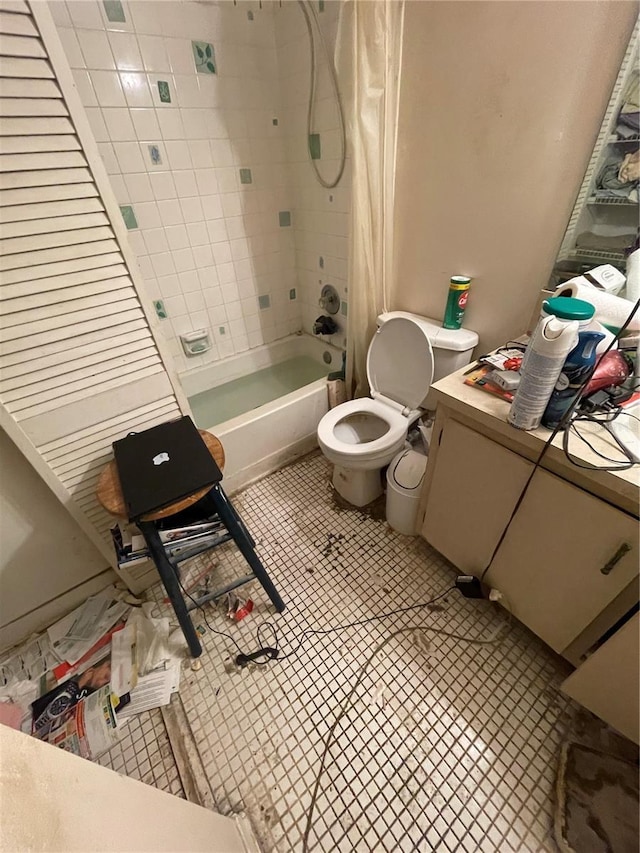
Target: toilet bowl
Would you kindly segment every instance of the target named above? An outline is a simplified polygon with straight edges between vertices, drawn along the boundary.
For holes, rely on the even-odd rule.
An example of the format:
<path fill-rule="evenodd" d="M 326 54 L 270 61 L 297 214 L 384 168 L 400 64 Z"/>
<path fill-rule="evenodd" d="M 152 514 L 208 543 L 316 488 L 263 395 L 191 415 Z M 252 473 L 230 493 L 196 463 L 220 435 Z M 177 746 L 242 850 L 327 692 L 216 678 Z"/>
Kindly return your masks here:
<path fill-rule="evenodd" d="M 435 321 L 404 312 L 389 312 L 378 317 L 379 328 L 370 344 L 367 357 L 367 373 L 372 396 L 346 402 L 329 411 L 320 421 L 317 432 L 318 443 L 324 455 L 334 466 L 332 482 L 336 490 L 346 501 L 355 506 L 364 506 L 383 494 L 381 471 L 404 446 L 409 428 L 422 414 L 431 383 L 469 362 L 472 351 L 478 340 L 477 334 L 468 330 L 445 330 Z"/>

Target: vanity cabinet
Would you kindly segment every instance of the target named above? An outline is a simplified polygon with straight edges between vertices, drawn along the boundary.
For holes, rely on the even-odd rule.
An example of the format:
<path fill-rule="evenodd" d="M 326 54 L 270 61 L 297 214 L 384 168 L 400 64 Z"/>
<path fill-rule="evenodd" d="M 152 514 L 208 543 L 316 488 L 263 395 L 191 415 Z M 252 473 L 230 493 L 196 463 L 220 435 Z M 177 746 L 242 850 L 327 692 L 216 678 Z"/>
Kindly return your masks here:
<path fill-rule="evenodd" d="M 486 577 L 486 583 L 500 591 L 512 613 L 557 652 L 562 653 L 634 579 L 638 570 L 637 521 L 626 513 L 552 473 L 539 468 L 532 482 Z M 423 536 L 462 572 L 479 576 L 485 568 L 533 467 L 534 463 L 449 416 L 434 435 L 434 443 L 438 443 L 430 485 L 422 530 Z M 625 551 L 611 564 L 621 548 Z"/>
<path fill-rule="evenodd" d="M 579 665 L 609 631 L 638 603 L 639 548 L 638 543 L 638 468 L 615 472 L 588 469 L 603 462 L 583 442 L 571 442 L 572 457 L 585 468 L 570 463 L 562 449 L 562 437 L 557 435 L 536 473 L 484 580 L 504 595 L 503 605 L 551 647 L 575 665 Z M 520 431 L 507 424 L 508 404 L 500 398 L 464 384 L 466 367 L 434 383 L 432 392 L 437 408 L 419 513 L 419 528 L 424 538 L 462 573 L 480 576 L 485 569 L 549 435 L 548 430 Z M 595 425 L 588 437 L 592 447 L 609 456 L 616 452 L 609 436 Z"/>

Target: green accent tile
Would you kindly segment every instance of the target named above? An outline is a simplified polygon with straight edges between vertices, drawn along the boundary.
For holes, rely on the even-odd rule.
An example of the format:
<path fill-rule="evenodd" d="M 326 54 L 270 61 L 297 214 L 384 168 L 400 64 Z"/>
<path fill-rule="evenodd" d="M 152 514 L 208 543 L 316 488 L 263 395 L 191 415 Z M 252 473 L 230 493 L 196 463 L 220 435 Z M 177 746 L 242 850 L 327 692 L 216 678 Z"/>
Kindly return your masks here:
<path fill-rule="evenodd" d="M 291 300 L 295 300 L 296 298 L 296 290 L 295 288 L 291 288 L 289 291 L 289 299 Z"/>
<path fill-rule="evenodd" d="M 321 148 L 320 133 L 313 133 L 309 134 L 309 138 L 308 142 L 310 155 L 313 160 L 321 159 Z"/>
<path fill-rule="evenodd" d="M 252 174 L 251 169 L 247 168 L 242 168 L 239 170 L 240 176 L 240 180 L 241 184 L 252 184 Z"/>
<path fill-rule="evenodd" d="M 290 211 L 279 211 L 279 225 L 282 227 L 287 227 L 291 225 L 291 215 Z"/>
<path fill-rule="evenodd" d="M 318 0 L 318 8 L 319 12 L 324 12 L 325 10 L 325 0 Z"/>
<path fill-rule="evenodd" d="M 254 15 L 253 11 L 249 10 L 247 13 L 247 18 L 249 21 L 253 21 L 254 19 Z"/>
<path fill-rule="evenodd" d="M 152 165 L 161 165 L 163 161 L 162 160 L 160 149 L 158 145 L 148 145 L 149 156 Z"/>
<path fill-rule="evenodd" d="M 157 82 L 159 94 L 159 98 L 162 103 L 171 103 L 171 97 L 169 84 L 168 82 L 159 80 Z"/>
<path fill-rule="evenodd" d="M 274 118 L 276 117 L 272 118 L 272 125 L 274 126 L 278 126 L 279 122 L 278 118 Z"/>
<path fill-rule="evenodd" d="M 132 206 L 128 205 L 121 205 L 120 209 L 123 219 L 128 230 L 133 230 L 138 228 L 137 220 Z"/>
<path fill-rule="evenodd" d="M 265 309 L 270 308 L 270 295 L 260 295 L 258 298 L 259 307 L 261 310 Z"/>
<path fill-rule="evenodd" d="M 346 301 L 341 301 L 341 306 L 340 310 L 342 315 L 346 317 L 348 313 L 348 305 Z"/>
<path fill-rule="evenodd" d="M 208 74 L 216 74 L 216 65 L 214 48 L 211 43 L 196 41 L 192 41 L 192 48 L 196 71 L 197 73 Z"/>
<path fill-rule="evenodd" d="M 220 326 L 218 330 L 219 334 L 221 335 L 225 335 L 226 333 L 226 329 L 224 326 Z"/>
<path fill-rule="evenodd" d="M 153 304 L 157 315 L 159 319 L 166 319 L 168 316 L 163 300 L 154 300 Z"/>
<path fill-rule="evenodd" d="M 103 0 L 103 5 L 108 22 L 115 22 L 122 23 L 127 22 L 122 4 L 119 0 Z"/>
<path fill-rule="evenodd" d="M 322 270 L 324 267 L 324 260 L 323 256 L 319 256 L 319 266 Z"/>

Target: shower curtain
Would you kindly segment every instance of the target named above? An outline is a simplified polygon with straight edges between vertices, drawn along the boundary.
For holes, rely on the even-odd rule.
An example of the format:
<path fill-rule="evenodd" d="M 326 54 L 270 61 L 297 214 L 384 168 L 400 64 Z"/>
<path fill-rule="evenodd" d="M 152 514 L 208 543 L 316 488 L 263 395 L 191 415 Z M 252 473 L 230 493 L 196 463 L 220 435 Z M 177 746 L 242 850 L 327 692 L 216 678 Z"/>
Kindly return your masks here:
<path fill-rule="evenodd" d="M 366 370 L 367 348 L 376 330 L 376 316 L 386 309 L 393 265 L 393 213 L 401 57 L 404 9 L 404 0 L 356 0 L 343 8 L 339 46 L 341 54 L 352 66 L 348 77 L 352 84 L 349 115 L 349 132 L 352 160 L 352 190 L 348 278 L 349 298 L 347 349 L 347 389 L 352 397 L 366 396 L 369 392 Z"/>

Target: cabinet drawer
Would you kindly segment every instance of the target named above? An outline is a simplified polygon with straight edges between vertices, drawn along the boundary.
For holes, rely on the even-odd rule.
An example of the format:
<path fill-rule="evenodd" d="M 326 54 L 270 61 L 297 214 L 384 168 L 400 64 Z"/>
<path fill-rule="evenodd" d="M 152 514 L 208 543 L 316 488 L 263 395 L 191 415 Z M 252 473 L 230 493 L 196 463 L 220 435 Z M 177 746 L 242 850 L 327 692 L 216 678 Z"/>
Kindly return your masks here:
<path fill-rule="evenodd" d="M 527 625 L 556 651 L 562 652 L 633 579 L 638 572 L 638 541 L 636 520 L 601 500 L 544 470 L 538 470 L 485 580 L 505 594 L 515 616 Z M 625 543 L 629 548 L 609 570 L 607 565 Z"/>

